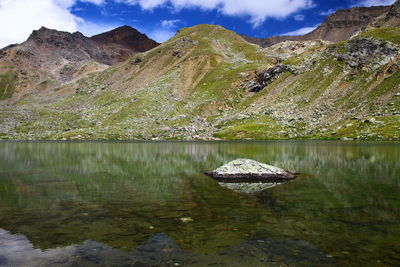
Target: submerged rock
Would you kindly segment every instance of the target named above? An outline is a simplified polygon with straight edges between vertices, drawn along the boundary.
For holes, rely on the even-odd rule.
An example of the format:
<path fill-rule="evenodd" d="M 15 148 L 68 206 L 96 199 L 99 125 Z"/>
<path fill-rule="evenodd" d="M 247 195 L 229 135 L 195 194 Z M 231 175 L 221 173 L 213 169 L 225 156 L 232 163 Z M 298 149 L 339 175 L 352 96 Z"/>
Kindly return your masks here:
<path fill-rule="evenodd" d="M 281 183 L 296 178 L 297 173 L 289 171 L 273 166 L 265 164 L 249 159 L 237 159 L 220 167 L 215 170 L 210 172 L 206 172 L 205 174 L 211 177 L 220 182 L 227 183 Z"/>
<path fill-rule="evenodd" d="M 219 182 L 219 185 L 223 187 L 227 188 L 233 191 L 241 193 L 249 194 L 251 195 L 279 185 L 283 183 L 267 183 L 263 182 L 257 183 L 233 183 Z"/>

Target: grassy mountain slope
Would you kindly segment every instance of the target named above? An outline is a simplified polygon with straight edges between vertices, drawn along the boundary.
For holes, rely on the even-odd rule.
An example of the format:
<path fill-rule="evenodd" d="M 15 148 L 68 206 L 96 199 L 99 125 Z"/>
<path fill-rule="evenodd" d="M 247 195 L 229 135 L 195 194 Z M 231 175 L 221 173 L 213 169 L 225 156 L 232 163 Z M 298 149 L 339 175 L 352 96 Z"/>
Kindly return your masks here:
<path fill-rule="evenodd" d="M 219 26 L 200 25 L 183 29 L 169 41 L 145 53 L 139 54 L 120 64 L 99 72 L 92 73 L 75 82 L 55 89 L 39 91 L 26 95 L 12 107 L 5 105 L 0 106 L 1 134 L 3 138 L 20 139 L 257 139 L 302 139 L 306 138 L 337 139 L 349 138 L 360 139 L 400 139 L 400 108 L 398 28 L 373 29 L 352 40 L 333 45 L 317 41 L 301 42 L 286 42 L 264 49 L 248 43 L 238 35 Z M 250 92 L 250 87 L 258 83 L 262 84 L 260 92 Z"/>

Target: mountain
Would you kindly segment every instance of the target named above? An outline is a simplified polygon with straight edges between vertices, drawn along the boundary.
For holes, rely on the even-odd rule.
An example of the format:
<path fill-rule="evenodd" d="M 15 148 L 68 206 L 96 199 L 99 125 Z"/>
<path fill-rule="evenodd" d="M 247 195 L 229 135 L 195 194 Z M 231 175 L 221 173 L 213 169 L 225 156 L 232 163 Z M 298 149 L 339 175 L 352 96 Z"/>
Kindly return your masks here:
<path fill-rule="evenodd" d="M 8 86 L 7 92 L 13 87 L 16 94 L 34 90 L 43 90 L 47 88 L 56 88 L 74 79 L 82 77 L 94 71 L 103 70 L 109 66 L 122 62 L 137 53 L 146 51 L 151 49 L 159 44 L 155 42 L 131 27 L 125 26 L 109 32 L 88 38 L 79 32 L 71 33 L 48 29 L 43 27 L 38 30 L 33 31 L 27 40 L 21 44 L 9 46 L 0 50 L 0 65 L 1 69 L 0 74 L 10 77 L 2 80 L 13 80 L 13 77 L 18 77 L 18 82 Z M 0 95 L 0 99 L 5 97 Z"/>
<path fill-rule="evenodd" d="M 118 61 L 124 61 L 135 53 L 144 52 L 150 50 L 159 45 L 160 44 L 149 38 L 146 35 L 141 33 L 135 29 L 129 26 L 122 26 L 107 32 L 96 35 L 89 38 L 94 41 L 107 50 L 116 51 Z"/>
<path fill-rule="evenodd" d="M 311 32 L 307 34 L 299 36 L 276 36 L 258 39 L 252 37 L 242 36 L 248 41 L 259 45 L 263 47 L 268 47 L 280 42 L 288 40 L 295 41 L 299 41 L 320 40 L 332 42 L 340 42 L 349 39 L 352 35 L 363 27 L 365 27 L 372 23 L 381 16 L 388 15 L 388 13 L 391 8 L 390 6 L 377 6 L 373 7 L 356 7 L 349 9 L 340 9 L 326 18 L 324 22 Z"/>
<path fill-rule="evenodd" d="M 221 139 L 225 140 L 314 139 L 400 140 L 400 27 L 381 27 L 396 16 L 389 18 L 386 14 L 364 29 L 356 30 L 350 39 L 335 44 L 321 40 L 280 42 L 265 49 L 248 42 L 236 33 L 215 25 L 200 25 L 182 29 L 170 40 L 148 51 L 136 54 L 121 63 L 111 66 L 102 65 L 101 69 L 83 75 L 58 86 L 32 89 L 27 93 L 9 91 L 10 85 L 21 83 L 20 75 L 12 70 L 0 80 L 4 100 L 0 102 L 0 138 L 5 139 L 76 139 L 149 140 L 153 139 L 206 140 Z M 15 46 L 5 52 L 14 51 Z"/>

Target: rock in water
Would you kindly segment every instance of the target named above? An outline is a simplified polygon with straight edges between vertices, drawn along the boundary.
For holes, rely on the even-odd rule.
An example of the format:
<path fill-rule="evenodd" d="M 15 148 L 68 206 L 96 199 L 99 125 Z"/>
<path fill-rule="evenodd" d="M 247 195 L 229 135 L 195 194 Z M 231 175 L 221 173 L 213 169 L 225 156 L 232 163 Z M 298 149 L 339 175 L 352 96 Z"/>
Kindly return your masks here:
<path fill-rule="evenodd" d="M 250 195 L 258 193 L 270 188 L 271 188 L 279 185 L 283 183 L 271 183 L 267 182 L 253 183 L 233 183 L 219 182 L 218 184 L 222 187 L 224 187 L 231 190 L 239 193 L 250 194 Z"/>
<path fill-rule="evenodd" d="M 206 172 L 205 174 L 211 177 L 220 182 L 227 183 L 280 183 L 296 178 L 297 174 L 293 172 L 289 171 L 273 166 L 265 164 L 249 159 L 237 159 L 220 167 L 215 170 L 210 172 Z"/>

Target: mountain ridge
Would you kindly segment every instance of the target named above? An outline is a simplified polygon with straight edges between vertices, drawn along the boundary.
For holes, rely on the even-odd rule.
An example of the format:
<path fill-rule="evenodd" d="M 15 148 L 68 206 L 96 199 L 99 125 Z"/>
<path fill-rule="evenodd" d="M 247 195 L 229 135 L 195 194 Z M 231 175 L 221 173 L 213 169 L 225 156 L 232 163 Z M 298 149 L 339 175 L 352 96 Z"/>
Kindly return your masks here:
<path fill-rule="evenodd" d="M 298 36 L 275 36 L 263 38 L 255 38 L 242 35 L 249 42 L 257 44 L 263 47 L 268 47 L 280 42 L 287 41 L 301 41 L 320 40 L 332 42 L 340 42 L 348 39 L 358 30 L 362 27 L 366 27 L 379 17 L 386 14 L 390 11 L 391 6 L 376 6 L 374 7 L 354 7 L 350 9 L 339 9 L 334 13 L 326 17 L 323 23 L 321 24 L 315 29 L 309 33 Z"/>
<path fill-rule="evenodd" d="M 11 45 L 0 50 L 0 66 L 2 69 L 1 73 L 14 73 L 13 76 L 19 77 L 19 81 L 13 84 L 16 95 L 52 88 L 53 89 L 61 86 L 75 79 L 78 79 L 93 72 L 105 69 L 109 66 L 120 63 L 137 53 L 143 52 L 151 49 L 158 45 L 158 43 L 148 38 L 147 36 L 128 26 L 124 26 L 113 30 L 90 38 L 85 36 L 79 32 L 72 33 L 54 30 L 43 27 L 32 32 L 26 41 L 20 44 Z M 115 36 L 114 39 L 105 39 L 106 34 Z"/>

